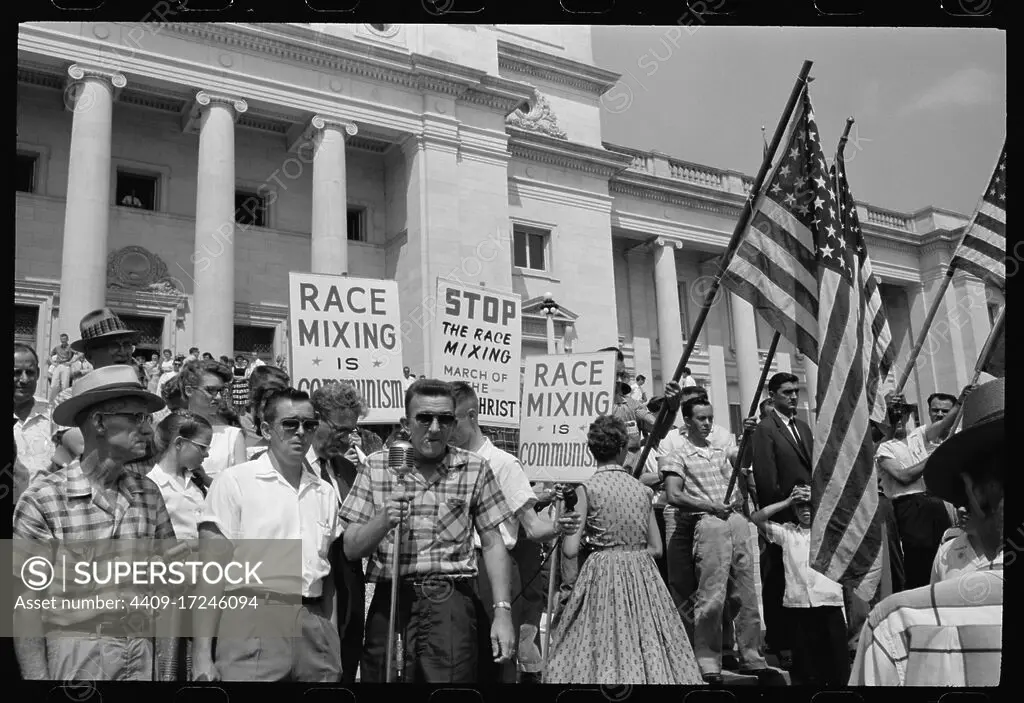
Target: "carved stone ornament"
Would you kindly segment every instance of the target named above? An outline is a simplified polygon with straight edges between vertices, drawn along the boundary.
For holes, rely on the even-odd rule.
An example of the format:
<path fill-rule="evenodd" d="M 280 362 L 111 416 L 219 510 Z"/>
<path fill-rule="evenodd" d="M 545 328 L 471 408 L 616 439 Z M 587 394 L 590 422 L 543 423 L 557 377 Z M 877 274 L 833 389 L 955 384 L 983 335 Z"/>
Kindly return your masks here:
<path fill-rule="evenodd" d="M 139 246 L 132 245 L 112 252 L 108 255 L 107 278 L 109 288 L 134 290 L 173 295 L 181 295 L 185 292 L 180 281 L 168 275 L 167 267 L 160 257 Z"/>
<path fill-rule="evenodd" d="M 525 130 L 537 132 L 561 139 L 567 139 L 567 133 L 558 126 L 557 118 L 546 98 L 538 92 L 528 113 L 518 109 L 506 118 L 506 123 Z"/>

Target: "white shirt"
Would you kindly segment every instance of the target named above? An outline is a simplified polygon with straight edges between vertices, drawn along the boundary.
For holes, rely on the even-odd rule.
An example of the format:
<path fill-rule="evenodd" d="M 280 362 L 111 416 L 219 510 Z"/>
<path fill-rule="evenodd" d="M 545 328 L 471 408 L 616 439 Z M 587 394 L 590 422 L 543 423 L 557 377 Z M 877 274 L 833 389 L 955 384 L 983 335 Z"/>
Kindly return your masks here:
<path fill-rule="evenodd" d="M 174 529 L 176 538 L 184 540 L 198 539 L 198 522 L 204 511 L 204 497 L 200 489 L 191 481 L 192 471 L 181 473 L 171 466 L 164 466 L 161 462 L 157 462 L 147 475 L 159 487 Z"/>
<path fill-rule="evenodd" d="M 484 443 L 476 452 L 488 461 L 509 507 L 513 513 L 517 513 L 536 499 L 536 495 L 520 462 L 516 457 L 496 447 L 489 438 L 485 438 Z M 511 551 L 517 543 L 520 521 L 516 514 L 498 527 L 506 548 Z M 477 548 L 482 546 L 479 534 L 474 530 L 474 543 Z"/>
<path fill-rule="evenodd" d="M 44 399 L 36 398 L 33 407 L 23 422 L 15 414 L 14 431 L 18 459 L 29 472 L 29 482 L 42 473 L 48 473 L 56 449 L 52 437 L 56 428 L 51 419 L 51 410 L 49 405 Z"/>
<path fill-rule="evenodd" d="M 801 527 L 793 523 L 780 524 L 768 521 L 761 526 L 767 539 L 782 548 L 786 587 L 782 606 L 792 608 L 803 608 L 829 606 L 844 606 L 842 586 L 810 567 L 810 529 Z"/>
<path fill-rule="evenodd" d="M 682 388 L 696 386 L 697 384 L 695 379 L 691 375 L 683 379 L 680 385 Z"/>
<path fill-rule="evenodd" d="M 995 565 L 1003 565 L 1003 552 L 999 553 L 994 560 L 990 560 L 975 551 L 966 533 L 962 533 L 956 537 L 941 544 L 933 561 L 930 583 L 933 584 L 956 577 L 962 574 L 991 568 Z"/>
<path fill-rule="evenodd" d="M 918 427 L 908 433 L 904 440 L 889 440 L 880 444 L 876 452 L 876 463 L 878 467 L 883 491 L 890 500 L 903 496 L 924 492 L 926 489 L 923 472 L 909 485 L 902 483 L 888 470 L 882 468 L 881 459 L 886 458 L 894 461 L 904 470 L 925 460 L 938 444 L 928 442 L 925 438 L 925 427 Z"/>
<path fill-rule="evenodd" d="M 203 460 L 203 468 L 208 475 L 215 476 L 234 463 L 234 451 L 236 444 L 241 441 L 241 429 L 232 425 L 213 425 L 213 434 L 208 456 Z"/>
<path fill-rule="evenodd" d="M 298 490 L 292 487 L 274 467 L 267 452 L 258 459 L 224 469 L 213 482 L 209 490 L 201 523 L 213 523 L 229 540 L 301 540 L 302 596 L 315 598 L 322 595 L 323 579 L 330 574 L 329 553 L 331 545 L 343 533 L 338 514 L 338 496 L 334 487 L 321 479 L 319 471 L 305 462 Z M 286 593 L 294 592 L 295 577 L 285 560 L 268 559 L 264 548 L 246 542 L 235 550 L 235 561 L 265 562 L 259 572 L 263 583 L 262 589 Z"/>

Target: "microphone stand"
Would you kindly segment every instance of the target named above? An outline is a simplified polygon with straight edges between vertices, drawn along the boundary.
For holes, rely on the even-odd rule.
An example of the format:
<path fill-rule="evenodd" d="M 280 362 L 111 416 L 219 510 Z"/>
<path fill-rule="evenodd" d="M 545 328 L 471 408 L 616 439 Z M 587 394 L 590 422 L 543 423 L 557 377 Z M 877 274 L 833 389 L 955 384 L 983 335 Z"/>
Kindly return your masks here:
<path fill-rule="evenodd" d="M 399 524 L 395 527 L 395 546 L 392 558 L 390 612 L 389 616 L 388 637 L 386 652 L 386 683 L 394 683 L 396 678 L 401 681 L 404 671 L 404 654 L 401 637 L 401 633 L 397 632 L 397 612 L 400 571 L 400 561 L 404 523 L 404 518 L 400 518 Z M 405 474 L 400 471 L 397 478 L 399 486 L 404 493 Z"/>

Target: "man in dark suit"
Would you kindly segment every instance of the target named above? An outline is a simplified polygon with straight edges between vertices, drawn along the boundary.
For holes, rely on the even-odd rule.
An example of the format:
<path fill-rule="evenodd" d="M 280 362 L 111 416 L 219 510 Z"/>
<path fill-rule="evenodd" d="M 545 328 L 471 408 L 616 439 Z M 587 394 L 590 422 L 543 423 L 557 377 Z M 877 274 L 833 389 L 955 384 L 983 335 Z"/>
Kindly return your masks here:
<path fill-rule="evenodd" d="M 812 468 L 812 433 L 807 424 L 796 417 L 799 394 L 798 378 L 791 373 L 779 372 L 769 380 L 768 389 L 772 406 L 753 433 L 753 472 L 759 506 L 771 505 L 785 499 L 797 484 L 810 485 Z M 785 578 L 781 548 L 767 542 L 762 551 L 762 596 L 768 649 L 777 653 L 785 665 L 790 649 L 790 636 L 782 605 L 785 589 Z M 773 519 L 779 523 L 798 522 L 791 508 L 777 514 Z"/>

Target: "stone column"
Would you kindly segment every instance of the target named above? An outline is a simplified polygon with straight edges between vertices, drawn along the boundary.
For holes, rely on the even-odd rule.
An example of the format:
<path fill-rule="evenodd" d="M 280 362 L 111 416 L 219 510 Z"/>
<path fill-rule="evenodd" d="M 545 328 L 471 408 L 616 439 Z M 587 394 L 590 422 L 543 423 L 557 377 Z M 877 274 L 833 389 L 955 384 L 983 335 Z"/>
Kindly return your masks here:
<path fill-rule="evenodd" d="M 235 297 L 234 275 L 235 199 L 235 123 L 239 115 L 248 110 L 245 100 L 200 91 L 196 97 L 196 109 L 199 114 L 199 142 L 194 269 L 194 345 L 218 357 L 223 354 L 233 356 L 234 348 L 233 336 Z"/>
<path fill-rule="evenodd" d="M 660 363 L 663 385 L 672 378 L 683 351 L 683 344 L 675 251 L 682 248 L 682 242 L 658 236 L 653 242 L 655 263 L 655 279 Z"/>
<path fill-rule="evenodd" d="M 126 78 L 119 73 L 99 70 L 74 63 L 67 71 L 71 79 L 65 92 L 65 106 L 73 112 L 69 158 L 65 221 L 62 251 L 59 333 L 67 333 L 72 341 L 77 339 L 81 319 L 89 312 L 105 305 L 109 223 L 111 203 L 111 171 L 112 108 L 116 91 L 126 86 Z"/>
<path fill-rule="evenodd" d="M 742 298 L 730 292 L 730 303 L 732 315 L 731 321 L 735 343 L 735 354 L 742 413 L 746 413 L 757 389 L 761 366 L 756 333 L 756 320 L 754 310 L 751 304 Z"/>
<path fill-rule="evenodd" d="M 353 136 L 359 131 L 355 123 L 330 116 L 317 115 L 311 121 L 313 142 L 315 150 L 313 163 L 311 273 L 336 274 L 348 274 L 346 146 L 346 135 Z"/>

